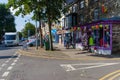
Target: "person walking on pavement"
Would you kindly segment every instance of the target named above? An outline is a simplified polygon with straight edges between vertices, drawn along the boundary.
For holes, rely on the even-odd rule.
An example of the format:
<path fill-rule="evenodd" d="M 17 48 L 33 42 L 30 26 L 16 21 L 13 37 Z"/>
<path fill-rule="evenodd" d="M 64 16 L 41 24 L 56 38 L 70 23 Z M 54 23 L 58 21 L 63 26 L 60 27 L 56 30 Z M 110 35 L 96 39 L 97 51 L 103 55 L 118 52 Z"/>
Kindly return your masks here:
<path fill-rule="evenodd" d="M 67 50 L 69 47 L 69 37 L 67 36 L 65 38 L 65 42 L 66 44 L 65 45 Z"/>

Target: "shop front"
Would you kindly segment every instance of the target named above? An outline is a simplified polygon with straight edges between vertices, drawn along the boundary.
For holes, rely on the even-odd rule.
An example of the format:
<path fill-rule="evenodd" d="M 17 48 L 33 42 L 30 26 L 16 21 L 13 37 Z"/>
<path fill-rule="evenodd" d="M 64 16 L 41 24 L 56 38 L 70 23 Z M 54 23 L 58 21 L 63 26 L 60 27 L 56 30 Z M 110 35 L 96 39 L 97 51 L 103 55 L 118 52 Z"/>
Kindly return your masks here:
<path fill-rule="evenodd" d="M 120 20 L 103 20 L 105 21 L 101 21 L 95 22 L 81 26 L 80 27 L 81 31 L 80 29 L 79 36 L 79 42 L 77 45 L 78 47 L 78 44 L 81 49 L 87 49 L 91 51 L 99 54 L 108 55 L 114 54 L 119 52 L 120 50 Z"/>

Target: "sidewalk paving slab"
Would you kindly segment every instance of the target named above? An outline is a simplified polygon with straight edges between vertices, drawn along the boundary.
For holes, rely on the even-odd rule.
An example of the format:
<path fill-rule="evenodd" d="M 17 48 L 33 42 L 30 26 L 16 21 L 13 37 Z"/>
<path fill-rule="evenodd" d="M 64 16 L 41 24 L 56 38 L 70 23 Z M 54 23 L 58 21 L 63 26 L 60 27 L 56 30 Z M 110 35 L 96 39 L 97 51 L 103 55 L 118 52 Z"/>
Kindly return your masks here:
<path fill-rule="evenodd" d="M 91 53 L 87 51 L 82 51 L 78 49 L 71 49 L 73 48 L 69 49 L 64 49 L 66 48 L 62 45 L 54 44 L 54 51 L 48 51 L 50 50 L 47 51 L 43 48 L 39 48 L 37 51 L 35 47 L 29 47 L 28 50 L 21 50 L 19 51 L 23 54 L 29 55 L 33 55 L 39 57 L 40 56 L 41 57 L 45 56 L 43 57 L 52 58 L 59 59 L 57 58 L 61 59 L 65 59 L 76 60 L 83 60 L 81 59 L 86 60 L 108 60 L 112 59 L 110 60 L 115 59 L 120 59 L 120 57 L 119 56 L 107 55 L 101 55 L 93 53 Z"/>

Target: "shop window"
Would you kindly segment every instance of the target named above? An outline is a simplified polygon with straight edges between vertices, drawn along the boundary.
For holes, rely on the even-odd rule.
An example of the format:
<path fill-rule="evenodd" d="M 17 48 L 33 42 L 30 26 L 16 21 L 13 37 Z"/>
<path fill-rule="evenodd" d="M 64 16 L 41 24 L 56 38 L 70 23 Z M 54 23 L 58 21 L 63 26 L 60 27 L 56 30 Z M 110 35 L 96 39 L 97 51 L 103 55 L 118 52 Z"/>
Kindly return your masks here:
<path fill-rule="evenodd" d="M 86 47 L 87 45 L 88 47 L 88 39 L 87 32 L 87 28 L 85 26 L 82 30 L 81 35 L 82 39 L 81 37 L 82 45 Z"/>
<path fill-rule="evenodd" d="M 104 28 L 104 33 L 103 31 L 104 35 L 103 33 L 104 43 L 104 47 L 108 47 L 109 49 L 110 45 L 110 26 L 109 25 L 105 25 Z"/>
<path fill-rule="evenodd" d="M 103 47 L 103 26 L 101 25 L 99 25 L 99 32 L 98 30 L 99 34 L 99 46 L 102 47 Z"/>
<path fill-rule="evenodd" d="M 73 18 L 73 26 L 77 25 L 77 15 L 74 15 Z"/>
<path fill-rule="evenodd" d="M 65 21 L 66 25 L 65 23 L 65 28 L 68 28 L 68 17 L 66 17 L 66 23 Z"/>
<path fill-rule="evenodd" d="M 66 19 L 66 28 L 72 27 L 72 16 L 70 15 L 71 16 L 67 16 Z"/>
<path fill-rule="evenodd" d="M 76 39 L 75 37 L 76 43 L 81 43 L 81 31 L 76 31 Z"/>
<path fill-rule="evenodd" d="M 98 35 L 102 33 L 99 33 L 99 26 L 98 25 L 94 25 L 90 27 L 92 28 L 90 29 L 89 30 L 89 35 L 88 33 L 89 37 L 88 35 L 89 41 L 89 45 L 92 46 L 98 46 L 99 44 L 99 38 L 100 36 Z"/>
<path fill-rule="evenodd" d="M 92 26 L 90 32 L 91 30 L 91 34 L 89 38 L 89 45 L 94 46 L 92 45 L 97 46 L 108 48 L 110 47 L 110 29 L 109 25 L 105 25 L 104 27 L 101 23 L 101 25 L 96 25 Z M 90 33 L 89 32 L 89 34 L 90 34 Z"/>
<path fill-rule="evenodd" d="M 71 14 L 68 18 L 68 27 L 72 27 L 72 16 Z"/>

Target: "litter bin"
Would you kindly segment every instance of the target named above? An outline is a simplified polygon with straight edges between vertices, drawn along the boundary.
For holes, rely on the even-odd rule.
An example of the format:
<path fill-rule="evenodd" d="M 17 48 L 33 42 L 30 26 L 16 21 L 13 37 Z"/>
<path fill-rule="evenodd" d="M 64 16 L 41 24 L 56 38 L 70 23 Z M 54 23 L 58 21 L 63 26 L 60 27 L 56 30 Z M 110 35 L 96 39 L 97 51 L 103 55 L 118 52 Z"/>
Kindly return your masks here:
<path fill-rule="evenodd" d="M 45 40 L 44 45 L 45 50 L 49 50 L 49 41 L 46 41 Z"/>
<path fill-rule="evenodd" d="M 44 46 L 45 50 L 49 50 L 50 49 L 49 40 L 48 36 L 46 36 L 44 40 Z"/>

